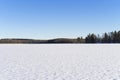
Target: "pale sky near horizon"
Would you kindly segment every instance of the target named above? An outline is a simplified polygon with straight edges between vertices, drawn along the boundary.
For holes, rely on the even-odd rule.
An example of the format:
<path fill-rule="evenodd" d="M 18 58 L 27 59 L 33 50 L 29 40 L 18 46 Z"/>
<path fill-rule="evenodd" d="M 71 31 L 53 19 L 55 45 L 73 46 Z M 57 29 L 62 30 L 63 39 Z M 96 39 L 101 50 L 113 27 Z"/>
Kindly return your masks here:
<path fill-rule="evenodd" d="M 120 0 L 0 0 L 0 38 L 25 38 L 44 39 L 48 39 L 61 37 L 74 38 L 81 36 L 85 37 L 86 35 L 90 33 L 101 34 L 105 32 L 109 32 L 120 29 Z"/>

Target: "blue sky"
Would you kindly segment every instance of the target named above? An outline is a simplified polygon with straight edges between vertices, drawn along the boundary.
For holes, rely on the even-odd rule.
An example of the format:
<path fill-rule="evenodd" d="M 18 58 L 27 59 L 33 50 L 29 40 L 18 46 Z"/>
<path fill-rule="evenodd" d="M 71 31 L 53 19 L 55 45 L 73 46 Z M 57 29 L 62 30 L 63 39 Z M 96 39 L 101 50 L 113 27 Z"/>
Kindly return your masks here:
<path fill-rule="evenodd" d="M 62 37 L 75 38 L 81 36 L 85 37 L 88 33 L 92 33 L 101 34 L 105 32 L 108 32 L 116 30 L 120 30 L 120 0 L 0 0 L 0 38 L 25 38 L 44 39 L 48 39 Z"/>

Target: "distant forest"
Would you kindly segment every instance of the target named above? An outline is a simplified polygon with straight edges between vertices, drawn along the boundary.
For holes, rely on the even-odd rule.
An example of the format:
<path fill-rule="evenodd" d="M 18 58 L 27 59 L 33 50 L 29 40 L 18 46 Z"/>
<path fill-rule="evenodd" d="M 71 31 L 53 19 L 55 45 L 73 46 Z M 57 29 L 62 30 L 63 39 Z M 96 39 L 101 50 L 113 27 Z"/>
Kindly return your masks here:
<path fill-rule="evenodd" d="M 106 33 L 106 32 L 100 36 L 98 33 L 97 35 L 93 33 L 89 33 L 85 38 L 81 37 L 78 37 L 74 39 L 65 38 L 61 38 L 46 40 L 42 40 L 28 39 L 0 39 L 0 43 L 23 43 L 28 44 L 26 43 L 31 44 L 35 44 L 50 43 L 120 43 L 120 31 L 112 31 L 114 32 L 110 32 Z"/>

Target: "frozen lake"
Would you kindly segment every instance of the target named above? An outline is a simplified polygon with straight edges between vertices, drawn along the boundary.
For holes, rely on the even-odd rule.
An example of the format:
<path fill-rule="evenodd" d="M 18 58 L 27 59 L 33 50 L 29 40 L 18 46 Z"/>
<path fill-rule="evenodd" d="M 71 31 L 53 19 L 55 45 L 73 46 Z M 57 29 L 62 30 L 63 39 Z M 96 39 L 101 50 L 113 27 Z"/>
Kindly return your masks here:
<path fill-rule="evenodd" d="M 0 80 L 120 80 L 120 45 L 116 44 L 1 44 L 0 47 Z"/>

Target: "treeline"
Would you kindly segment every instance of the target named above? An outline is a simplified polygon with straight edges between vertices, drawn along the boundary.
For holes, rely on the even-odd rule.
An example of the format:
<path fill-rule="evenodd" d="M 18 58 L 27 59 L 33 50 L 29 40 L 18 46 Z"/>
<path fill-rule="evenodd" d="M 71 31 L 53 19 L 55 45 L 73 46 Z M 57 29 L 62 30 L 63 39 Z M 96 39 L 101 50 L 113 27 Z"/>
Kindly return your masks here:
<path fill-rule="evenodd" d="M 101 36 L 99 35 L 91 34 L 87 35 L 87 37 L 85 39 L 85 43 L 120 43 L 120 31 L 112 31 L 114 32 L 105 33 Z"/>
<path fill-rule="evenodd" d="M 92 34 L 88 34 L 85 38 L 79 37 L 75 39 L 64 38 L 60 38 L 47 40 L 42 40 L 28 39 L 0 39 L 0 43 L 20 43 L 27 44 L 25 43 L 31 44 L 35 44 L 50 43 L 120 43 L 120 31 L 112 31 L 114 32 L 110 32 L 106 33 L 106 32 L 101 35 L 101 37 L 98 33 L 97 35 L 93 33 Z"/>
<path fill-rule="evenodd" d="M 26 43 L 31 44 L 41 44 L 45 43 L 43 44 L 48 43 L 77 43 L 77 40 L 75 39 L 62 38 L 58 38 L 56 39 L 45 40 L 41 40 L 29 39 L 2 39 L 1 38 L 0 43 L 19 43 L 28 44 Z"/>

